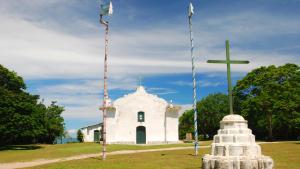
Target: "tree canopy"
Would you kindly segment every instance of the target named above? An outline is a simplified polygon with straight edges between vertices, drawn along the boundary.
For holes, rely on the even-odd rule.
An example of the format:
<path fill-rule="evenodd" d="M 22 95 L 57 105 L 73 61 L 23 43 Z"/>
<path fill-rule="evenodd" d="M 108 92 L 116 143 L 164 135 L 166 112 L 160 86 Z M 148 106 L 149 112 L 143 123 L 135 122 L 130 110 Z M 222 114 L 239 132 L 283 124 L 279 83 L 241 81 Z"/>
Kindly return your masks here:
<path fill-rule="evenodd" d="M 246 75 L 243 79 L 238 81 L 233 91 L 234 97 L 234 113 L 242 115 L 248 122 L 249 127 L 258 139 L 267 139 L 271 140 L 276 139 L 282 139 L 286 140 L 291 139 L 297 139 L 300 135 L 300 75 L 299 66 L 292 64 L 287 64 L 282 66 L 277 67 L 273 65 L 266 67 L 261 67 L 253 70 Z M 219 128 L 219 122 L 225 115 L 229 114 L 228 107 L 228 99 L 226 95 L 218 93 L 207 96 L 197 103 L 198 119 L 198 128 L 199 134 L 208 135 L 212 138 Z M 180 138 L 184 139 L 185 133 L 194 131 L 193 118 L 193 110 L 187 110 L 180 118 L 179 130 L 180 132 Z"/>
<path fill-rule="evenodd" d="M 0 66 L 0 145 L 13 144 L 19 144 L 41 142 L 51 143 L 54 141 L 55 137 L 59 136 L 63 133 L 64 127 L 63 119 L 61 116 L 63 109 L 62 107 L 58 106 L 54 103 L 47 107 L 42 103 L 39 102 L 39 95 L 32 95 L 26 91 L 26 86 L 24 81 L 22 77 L 18 76 L 15 72 L 10 71 L 1 65 Z"/>
<path fill-rule="evenodd" d="M 228 96 L 220 93 L 215 93 L 217 94 L 211 94 L 204 98 L 200 101 L 197 103 L 198 125 L 198 129 L 201 134 L 206 138 L 208 135 L 211 139 L 215 133 L 216 134 L 217 131 L 219 127 L 219 123 L 220 121 L 223 117 L 224 116 L 229 113 L 228 100 Z M 179 126 L 179 131 L 180 137 L 182 140 L 185 136 L 185 132 L 186 133 L 190 132 L 193 133 L 194 129 L 194 125 L 193 118 L 194 112 L 191 108 L 191 110 L 187 110 L 180 118 L 179 121 L 180 125 Z"/>
<path fill-rule="evenodd" d="M 199 119 L 199 125 L 200 133 L 201 131 L 204 135 L 204 136 L 208 135 L 210 139 L 214 136 L 219 128 L 219 123 L 222 119 L 224 116 L 229 114 L 228 97 L 227 95 L 219 93 L 215 93 L 217 94 L 211 94 L 204 98 L 199 102 L 197 104 L 198 115 Z"/>
<path fill-rule="evenodd" d="M 242 115 L 248 120 L 250 128 L 252 128 L 257 137 L 263 139 L 267 135 L 269 140 L 278 139 L 295 139 L 295 137 L 300 135 L 300 75 L 299 66 L 292 64 L 287 64 L 282 66 L 277 67 L 273 65 L 266 67 L 261 67 L 252 71 L 245 76 L 242 80 L 238 81 L 234 89 L 235 97 L 236 98 L 235 103 L 237 112 Z"/>
<path fill-rule="evenodd" d="M 190 110 L 185 111 L 179 119 L 179 138 L 181 139 L 185 139 L 186 133 L 193 133 L 194 129 L 193 116 L 194 111 L 192 109 Z"/>

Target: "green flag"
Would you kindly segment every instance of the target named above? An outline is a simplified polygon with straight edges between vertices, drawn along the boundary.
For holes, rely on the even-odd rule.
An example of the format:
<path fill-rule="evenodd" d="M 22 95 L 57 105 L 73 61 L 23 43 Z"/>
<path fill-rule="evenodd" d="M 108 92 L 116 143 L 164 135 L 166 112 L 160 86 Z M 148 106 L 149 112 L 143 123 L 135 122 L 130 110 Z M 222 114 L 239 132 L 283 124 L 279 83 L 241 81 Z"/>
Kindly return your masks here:
<path fill-rule="evenodd" d="M 108 3 L 110 4 L 106 4 L 100 5 L 101 10 L 100 8 L 101 11 L 100 12 L 101 15 L 112 15 L 113 13 L 113 9 L 112 2 Z"/>

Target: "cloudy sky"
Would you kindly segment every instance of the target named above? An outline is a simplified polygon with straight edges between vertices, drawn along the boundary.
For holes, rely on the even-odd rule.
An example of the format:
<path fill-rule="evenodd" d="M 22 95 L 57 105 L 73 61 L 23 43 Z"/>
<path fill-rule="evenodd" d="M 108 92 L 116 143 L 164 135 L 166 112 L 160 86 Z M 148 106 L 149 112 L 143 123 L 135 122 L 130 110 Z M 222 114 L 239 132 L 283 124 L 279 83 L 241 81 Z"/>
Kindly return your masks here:
<path fill-rule="evenodd" d="M 67 130 L 73 131 L 86 125 L 97 123 L 102 120 L 101 112 L 97 109 L 102 103 L 104 39 L 104 29 L 99 23 L 99 0 L 0 0 L 0 63 L 24 77 L 29 92 L 40 95 L 48 105 L 54 99 L 67 110 L 62 114 L 65 118 Z M 189 48 L 189 38 L 187 14 L 188 0 L 113 0 L 114 10 L 114 15 L 108 18 L 110 25 L 109 58 L 109 96 L 114 99 L 134 91 L 139 83 L 138 77 L 142 77 L 142 83 L 146 88 L 148 92 L 153 93 L 167 100 L 171 100 L 185 108 L 190 108 L 192 101 L 191 66 Z M 250 60 L 250 65 L 233 65 L 233 81 L 240 79 L 248 72 L 257 67 L 269 65 L 282 65 L 286 63 L 293 63 L 300 64 L 300 0 L 194 0 L 195 14 L 193 18 L 197 79 L 197 94 L 199 100 L 210 93 L 221 92 L 226 93 L 226 66 L 204 63 L 209 59 L 225 59 L 225 39 L 231 40 L 231 59 Z"/>

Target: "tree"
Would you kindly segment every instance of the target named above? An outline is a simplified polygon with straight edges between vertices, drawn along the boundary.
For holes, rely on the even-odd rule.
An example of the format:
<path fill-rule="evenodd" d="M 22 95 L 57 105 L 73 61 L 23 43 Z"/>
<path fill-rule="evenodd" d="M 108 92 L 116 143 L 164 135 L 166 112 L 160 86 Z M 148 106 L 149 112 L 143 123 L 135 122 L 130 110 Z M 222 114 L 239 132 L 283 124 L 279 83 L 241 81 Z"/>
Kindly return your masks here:
<path fill-rule="evenodd" d="M 62 137 L 67 138 L 72 138 L 70 134 L 67 130 L 64 130 L 64 132 L 62 136 Z"/>
<path fill-rule="evenodd" d="M 269 140 L 273 140 L 274 136 L 278 139 L 290 139 L 300 135 L 300 77 L 299 66 L 292 64 L 286 64 L 286 65 L 277 67 L 273 65 L 266 67 L 261 67 L 250 72 L 242 80 L 238 81 L 234 89 L 235 103 L 238 112 L 248 119 L 249 125 L 258 137 L 262 138 L 267 134 Z"/>
<path fill-rule="evenodd" d="M 46 120 L 46 116 L 47 108 L 44 104 L 39 102 L 39 95 L 32 95 L 26 91 L 26 86 L 22 77 L 18 76 L 15 72 L 11 71 L 0 65 L 0 145 L 15 144 L 23 144 L 40 142 L 44 142 L 45 135 L 47 135 Z"/>
<path fill-rule="evenodd" d="M 179 138 L 181 139 L 185 139 L 186 133 L 193 133 L 194 129 L 193 119 L 193 115 L 194 111 L 192 110 L 188 110 L 186 111 L 185 111 L 179 119 Z"/>
<path fill-rule="evenodd" d="M 219 93 L 215 93 L 217 94 L 211 94 L 204 98 L 199 102 L 197 103 L 198 119 L 199 117 L 198 129 L 199 127 L 201 133 L 203 133 L 204 137 L 205 140 L 207 135 L 211 138 L 215 135 L 217 131 L 220 127 L 219 124 L 222 119 L 224 116 L 229 114 L 228 97 L 227 95 Z"/>
<path fill-rule="evenodd" d="M 201 100 L 201 101 L 197 102 L 198 125 L 198 128 L 199 132 L 203 134 L 205 140 L 207 135 L 211 138 L 212 138 L 219 128 L 219 123 L 222 118 L 226 115 L 229 114 L 228 99 L 227 95 L 221 94 L 222 93 L 218 93 L 214 94 L 211 94 Z M 188 110 L 180 117 L 179 122 L 179 131 L 180 139 L 184 139 L 186 133 L 193 132 L 194 132 L 194 120 L 193 122 L 194 113 L 193 109 L 189 110 Z"/>
<path fill-rule="evenodd" d="M 84 141 L 84 137 L 82 131 L 79 129 L 77 132 L 77 139 L 79 142 L 83 142 Z"/>
<path fill-rule="evenodd" d="M 45 141 L 48 143 L 53 143 L 56 137 L 60 137 L 63 136 L 64 132 L 64 120 L 62 116 L 61 118 L 61 114 L 64 110 L 64 108 L 60 106 L 56 105 L 56 102 L 52 102 L 50 106 L 47 107 L 44 118 L 45 123 L 46 135 Z"/>
<path fill-rule="evenodd" d="M 38 102 L 39 96 L 35 95 L 30 95 L 29 93 L 25 92 L 26 86 L 22 78 L 14 72 L 12 72 L 0 65 L 0 140 L 0 144 L 17 143 L 30 143 L 35 141 L 38 135 L 42 134 L 43 130 L 39 126 L 42 113 L 39 106 Z"/>
<path fill-rule="evenodd" d="M 21 92 L 26 89 L 26 86 L 24 82 L 22 77 L 18 76 L 16 72 L 10 71 L 6 68 L 1 65 L 0 66 L 0 86 L 5 89 L 11 91 L 17 92 Z"/>

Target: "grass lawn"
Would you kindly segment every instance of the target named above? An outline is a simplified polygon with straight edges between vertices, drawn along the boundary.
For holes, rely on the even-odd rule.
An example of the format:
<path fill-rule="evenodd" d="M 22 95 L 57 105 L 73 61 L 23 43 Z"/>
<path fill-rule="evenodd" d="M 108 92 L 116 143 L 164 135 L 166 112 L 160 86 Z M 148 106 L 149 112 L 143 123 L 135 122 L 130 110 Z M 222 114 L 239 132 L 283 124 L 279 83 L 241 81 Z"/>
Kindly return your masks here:
<path fill-rule="evenodd" d="M 200 155 L 196 157 L 192 155 L 193 150 L 179 150 L 167 151 L 153 152 L 122 155 L 108 156 L 106 161 L 102 161 L 99 156 L 99 158 L 92 158 L 59 163 L 55 163 L 31 168 L 48 169 L 98 169 L 102 168 L 109 169 L 184 169 L 199 169 L 201 165 L 201 158 L 203 154 L 210 152 L 210 148 L 205 148 L 200 150 Z M 271 156 L 274 160 L 276 169 L 300 169 L 300 142 L 282 142 L 284 143 L 264 144 L 260 146 L 262 146 L 263 154 Z"/>
<path fill-rule="evenodd" d="M 50 159 L 62 157 L 66 157 L 76 155 L 83 154 L 96 153 L 100 153 L 102 149 L 102 146 L 96 143 L 69 143 L 71 144 L 49 145 L 37 145 L 15 146 L 11 146 L 3 148 L 4 147 L 0 148 L 0 163 L 10 162 L 29 161 L 39 159 Z M 149 145 L 145 146 L 137 145 L 108 145 L 107 151 L 112 152 L 110 151 L 125 150 L 132 150 L 151 149 L 177 147 L 193 146 L 193 143 L 184 143 L 180 144 L 176 144 L 156 145 Z M 211 141 L 200 142 L 200 145 L 210 145 Z"/>

